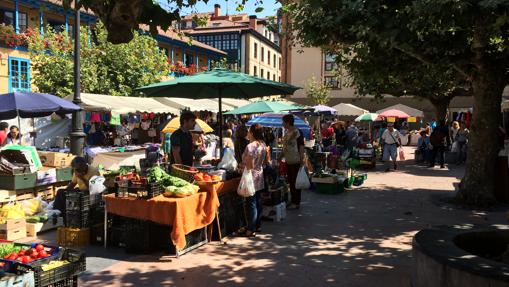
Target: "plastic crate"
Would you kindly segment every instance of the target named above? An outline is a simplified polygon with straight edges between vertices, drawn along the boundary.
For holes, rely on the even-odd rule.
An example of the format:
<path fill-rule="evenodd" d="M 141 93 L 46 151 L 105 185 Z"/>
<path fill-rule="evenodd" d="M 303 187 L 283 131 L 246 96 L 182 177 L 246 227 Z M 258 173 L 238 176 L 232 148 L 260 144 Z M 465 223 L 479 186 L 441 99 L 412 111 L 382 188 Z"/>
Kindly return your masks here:
<path fill-rule="evenodd" d="M 350 176 L 349 178 L 345 179 L 345 181 L 343 183 L 345 188 L 351 188 L 354 182 L 355 178 L 354 176 Z"/>
<path fill-rule="evenodd" d="M 66 210 L 69 211 L 73 211 L 88 210 L 90 207 L 90 196 L 88 192 L 68 192 L 66 195 Z"/>
<path fill-rule="evenodd" d="M 132 219 L 127 223 L 125 225 L 125 244 L 127 253 L 145 253 L 153 251 L 154 247 L 150 239 L 150 230 L 151 222 L 147 221 Z"/>
<path fill-rule="evenodd" d="M 58 235 L 58 244 L 62 246 L 71 247 L 78 247 L 85 246 L 89 244 L 90 236 L 90 229 L 88 228 L 78 229 L 80 228 L 75 228 L 59 227 L 57 231 Z"/>
<path fill-rule="evenodd" d="M 49 270 L 44 271 L 41 266 L 45 263 L 39 263 L 30 265 L 22 264 L 15 264 L 15 269 L 17 274 L 25 273 L 30 271 L 34 272 L 35 286 L 53 286 L 53 284 L 61 284 L 70 279 L 73 279 L 82 272 L 86 270 L 86 258 L 85 253 L 75 250 L 69 249 L 65 249 L 56 260 L 65 260 L 69 262 L 68 264 Z"/>
<path fill-rule="evenodd" d="M 224 193 L 219 195 L 220 206 L 218 210 L 219 218 L 219 222 L 222 238 L 233 234 L 246 225 L 246 214 L 244 210 L 244 202 L 242 197 L 238 196 L 234 191 L 230 193 Z M 217 222 L 215 221 L 211 224 L 213 225 L 212 240 L 219 240 L 219 233 L 217 227 Z"/>
<path fill-rule="evenodd" d="M 104 213 L 105 211 L 104 206 L 94 206 L 93 208 L 92 206 L 89 212 L 89 222 L 88 220 L 89 226 L 90 226 L 101 223 L 104 223 Z"/>
<path fill-rule="evenodd" d="M 44 245 L 44 249 L 48 254 L 52 254 L 50 256 L 32 261 L 33 262 L 26 264 L 28 265 L 47 262 L 56 258 L 58 258 L 59 255 L 64 249 L 60 247 Z M 15 272 L 15 265 L 19 263 L 18 261 L 9 260 L 5 259 L 0 259 L 0 262 L 4 263 L 3 271 L 8 272 Z M 11 243 L 17 246 L 21 247 L 25 249 L 34 248 L 39 243 L 30 244 L 26 244 L 18 243 L 7 241 L 2 240 L 0 244 L 5 243 Z"/>
<path fill-rule="evenodd" d="M 89 222 L 90 216 L 89 210 L 88 209 L 86 210 L 80 210 L 76 211 L 74 210 L 68 211 L 70 210 L 66 211 L 65 224 L 66 227 L 75 228 L 85 228 L 90 226 Z"/>
<path fill-rule="evenodd" d="M 315 183 L 315 190 L 317 193 L 328 194 L 338 194 L 344 192 L 344 188 L 345 188 L 343 183 Z"/>

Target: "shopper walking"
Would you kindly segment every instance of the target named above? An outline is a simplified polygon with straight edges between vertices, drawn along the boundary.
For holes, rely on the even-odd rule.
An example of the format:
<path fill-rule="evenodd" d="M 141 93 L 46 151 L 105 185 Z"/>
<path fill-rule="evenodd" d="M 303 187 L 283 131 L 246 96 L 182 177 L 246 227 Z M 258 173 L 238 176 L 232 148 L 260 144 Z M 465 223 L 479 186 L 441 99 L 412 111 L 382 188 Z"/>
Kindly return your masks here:
<path fill-rule="evenodd" d="M 294 116 L 290 114 L 283 116 L 283 126 L 285 130 L 285 134 L 283 138 L 283 152 L 281 157 L 284 157 L 287 167 L 288 182 L 290 186 L 291 199 L 291 203 L 288 207 L 288 209 L 299 209 L 301 201 L 301 190 L 295 189 L 296 180 L 299 169 L 305 164 L 304 141 L 303 135 L 298 129 L 294 127 Z"/>
<path fill-rule="evenodd" d="M 247 230 L 245 234 L 248 237 L 254 237 L 257 231 L 260 231 L 261 225 L 261 219 L 263 208 L 261 200 L 261 193 L 265 187 L 263 170 L 263 166 L 267 163 L 267 149 L 264 140 L 263 128 L 259 123 L 251 126 L 248 132 L 248 138 L 250 142 L 247 146 L 243 154 L 242 159 L 243 165 L 246 170 L 250 170 L 252 174 L 255 190 L 255 195 L 247 198 L 247 207 L 249 215 L 249 220 Z"/>
<path fill-rule="evenodd" d="M 438 125 L 432 132 L 430 137 L 430 141 L 432 148 L 432 153 L 430 167 L 434 167 L 438 156 L 438 161 L 441 168 L 445 168 L 445 149 L 451 145 L 451 141 L 449 135 L 449 131 L 446 125 L 445 120 L 440 120 Z"/>
<path fill-rule="evenodd" d="M 468 141 L 469 131 L 466 126 L 464 122 L 462 122 L 454 138 L 456 145 L 457 160 L 457 164 L 461 164 L 465 162 L 466 158 L 466 154 Z"/>
<path fill-rule="evenodd" d="M 398 149 L 401 145 L 401 137 L 399 131 L 395 129 L 393 123 L 388 123 L 387 128 L 382 135 L 382 141 L 384 142 L 383 149 L 383 160 L 385 164 L 385 171 L 387 172 L 391 170 L 390 165 L 390 161 L 392 158 L 393 167 L 395 171 L 397 168 L 397 159 Z"/>

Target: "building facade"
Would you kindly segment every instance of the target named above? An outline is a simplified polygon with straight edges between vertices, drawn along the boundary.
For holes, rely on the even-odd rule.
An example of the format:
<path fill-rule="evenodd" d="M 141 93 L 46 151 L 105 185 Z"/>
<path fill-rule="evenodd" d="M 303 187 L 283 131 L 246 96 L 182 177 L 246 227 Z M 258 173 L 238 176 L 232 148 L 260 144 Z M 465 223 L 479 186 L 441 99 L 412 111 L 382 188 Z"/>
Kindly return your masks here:
<path fill-rule="evenodd" d="M 13 37 L 23 35 L 29 27 L 43 35 L 45 27 L 50 26 L 56 31 L 67 31 L 72 37 L 74 28 L 74 10 L 64 10 L 60 0 L 0 0 L 0 26 L 0 47 L 0 94 L 16 91 L 36 91 L 36 87 L 31 84 L 31 63 L 26 45 L 11 41 Z M 194 66 L 197 70 L 209 68 L 212 60 L 219 60 L 227 55 L 225 52 L 194 40 L 190 46 L 188 37 L 180 37 L 172 32 L 161 30 L 156 38 L 160 46 L 166 53 L 170 62 L 175 64 L 180 63 L 184 66 Z M 97 22 L 97 18 L 91 12 L 82 10 L 80 15 L 81 25 L 91 27 Z M 15 35 L 10 35 L 5 28 L 10 26 Z M 147 27 L 140 26 L 141 31 Z"/>
<path fill-rule="evenodd" d="M 182 19 L 181 28 L 186 34 L 201 42 L 205 43 L 218 49 L 223 50 L 228 53 L 227 60 L 230 68 L 255 76 L 275 81 L 282 81 L 281 74 L 282 59 L 279 35 L 272 25 L 269 19 L 258 19 L 256 15 L 239 14 L 231 15 L 221 15 L 221 11 L 220 7 L 217 3 L 214 7 L 214 12 L 188 15 Z M 196 23 L 196 18 L 206 19 L 206 25 L 200 26 Z"/>

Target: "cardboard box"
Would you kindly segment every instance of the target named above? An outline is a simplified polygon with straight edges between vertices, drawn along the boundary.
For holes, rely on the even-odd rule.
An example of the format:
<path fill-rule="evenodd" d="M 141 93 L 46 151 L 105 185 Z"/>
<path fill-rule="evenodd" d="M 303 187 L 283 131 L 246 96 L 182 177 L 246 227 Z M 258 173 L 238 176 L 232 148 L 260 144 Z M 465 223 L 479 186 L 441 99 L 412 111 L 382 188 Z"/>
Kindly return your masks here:
<path fill-rule="evenodd" d="M 10 230 L 17 229 L 24 227 L 26 227 L 26 221 L 23 217 L 22 219 L 7 219 L 5 223 L 1 224 L 0 225 L 0 231 Z"/>
<path fill-rule="evenodd" d="M 57 181 L 57 177 L 56 168 L 48 167 L 44 167 L 43 165 L 37 172 L 37 177 L 36 186 L 46 185 L 54 183 L 58 182 Z"/>
<path fill-rule="evenodd" d="M 337 183 L 337 178 L 334 176 L 331 176 L 327 177 L 312 177 L 312 179 L 311 181 L 315 183 L 325 183 L 332 184 Z"/>
<path fill-rule="evenodd" d="M 56 169 L 56 174 L 57 182 L 71 181 L 72 180 L 73 172 L 71 167 L 62 167 Z"/>
<path fill-rule="evenodd" d="M 26 237 L 26 225 L 24 226 L 19 228 L 7 230 L 0 230 L 0 239 L 12 241 L 21 239 Z"/>
<path fill-rule="evenodd" d="M 74 156 L 74 155 L 66 153 L 38 151 L 39 157 L 43 166 L 50 167 L 67 167 L 71 165 L 71 161 L 73 160 Z"/>
<path fill-rule="evenodd" d="M 28 237 L 33 237 L 37 236 L 38 233 L 58 228 L 59 227 L 64 225 L 63 222 L 63 217 L 59 217 L 55 219 L 51 218 L 47 221 L 43 223 L 26 223 L 26 233 Z"/>
<path fill-rule="evenodd" d="M 16 201 L 16 191 L 14 190 L 0 190 L 0 203 L 7 203 L 12 201 Z"/>
<path fill-rule="evenodd" d="M 21 190 L 17 190 L 16 193 L 16 201 L 21 201 L 25 200 L 32 199 L 35 197 L 34 194 L 34 189 L 25 189 Z"/>

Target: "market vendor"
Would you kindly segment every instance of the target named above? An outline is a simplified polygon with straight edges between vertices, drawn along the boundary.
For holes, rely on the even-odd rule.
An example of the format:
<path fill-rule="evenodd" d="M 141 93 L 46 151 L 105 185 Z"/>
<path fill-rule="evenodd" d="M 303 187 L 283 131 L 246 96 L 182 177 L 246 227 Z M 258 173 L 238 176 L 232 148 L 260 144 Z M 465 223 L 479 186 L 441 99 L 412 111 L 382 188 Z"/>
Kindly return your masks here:
<path fill-rule="evenodd" d="M 100 174 L 97 168 L 88 165 L 87 161 L 82 157 L 76 157 L 71 161 L 71 166 L 73 170 L 73 176 L 71 181 L 68 185 L 66 189 L 62 189 L 58 190 L 55 199 L 53 207 L 59 210 L 65 215 L 66 203 L 66 192 L 85 191 L 89 191 L 89 182 L 92 177 Z"/>
<path fill-rule="evenodd" d="M 189 166 L 192 166 L 193 162 L 193 140 L 192 135 L 190 131 L 195 128 L 196 122 L 196 116 L 192 113 L 188 111 L 183 111 L 180 117 L 180 128 L 175 131 L 171 136 L 171 149 L 170 160 L 172 164 L 181 164 Z"/>

